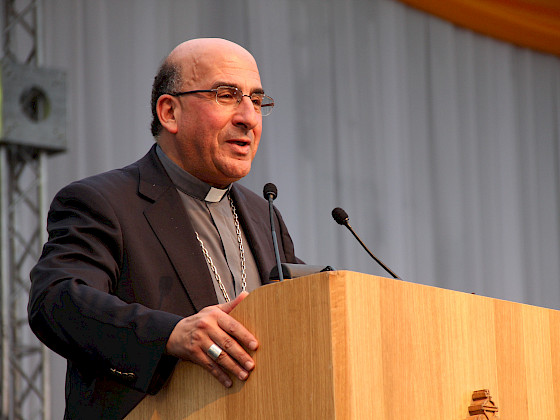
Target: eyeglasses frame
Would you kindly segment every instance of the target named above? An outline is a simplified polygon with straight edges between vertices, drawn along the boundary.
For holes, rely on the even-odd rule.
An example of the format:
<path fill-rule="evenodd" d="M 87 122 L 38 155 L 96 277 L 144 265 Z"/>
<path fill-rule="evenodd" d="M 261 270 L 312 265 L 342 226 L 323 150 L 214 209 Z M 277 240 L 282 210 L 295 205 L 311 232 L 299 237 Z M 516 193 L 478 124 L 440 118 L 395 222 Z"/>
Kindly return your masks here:
<path fill-rule="evenodd" d="M 236 89 L 241 92 L 241 96 L 237 103 L 238 106 L 243 98 L 243 97 L 247 97 L 251 99 L 251 95 L 245 94 L 238 88 L 234 86 L 219 86 L 214 89 L 203 89 L 187 91 L 167 93 L 172 96 L 177 97 L 190 94 L 203 93 L 215 93 L 215 100 L 218 105 L 223 106 L 227 106 L 222 104 L 218 100 L 218 88 L 229 88 Z M 273 98 L 263 93 L 258 93 L 267 98 L 272 102 L 264 105 L 265 108 L 269 109 L 268 113 L 262 113 L 263 105 L 260 107 L 262 116 L 268 116 L 272 111 L 274 107 L 275 103 Z"/>

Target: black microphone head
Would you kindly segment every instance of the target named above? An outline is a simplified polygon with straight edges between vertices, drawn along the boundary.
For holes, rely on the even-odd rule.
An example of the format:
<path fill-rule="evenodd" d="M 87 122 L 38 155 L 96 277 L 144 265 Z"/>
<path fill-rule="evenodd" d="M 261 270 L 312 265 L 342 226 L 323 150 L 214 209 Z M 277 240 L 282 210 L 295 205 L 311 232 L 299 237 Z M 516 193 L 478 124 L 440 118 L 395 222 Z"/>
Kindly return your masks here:
<path fill-rule="evenodd" d="M 338 207 L 332 210 L 332 216 L 337 223 L 341 225 L 345 225 L 348 222 L 349 218 L 348 214 L 342 209 L 342 208 Z"/>
<path fill-rule="evenodd" d="M 271 195 L 273 200 L 277 197 L 277 187 L 272 183 L 268 183 L 264 186 L 263 191 L 263 195 L 266 200 L 268 200 L 270 195 Z"/>

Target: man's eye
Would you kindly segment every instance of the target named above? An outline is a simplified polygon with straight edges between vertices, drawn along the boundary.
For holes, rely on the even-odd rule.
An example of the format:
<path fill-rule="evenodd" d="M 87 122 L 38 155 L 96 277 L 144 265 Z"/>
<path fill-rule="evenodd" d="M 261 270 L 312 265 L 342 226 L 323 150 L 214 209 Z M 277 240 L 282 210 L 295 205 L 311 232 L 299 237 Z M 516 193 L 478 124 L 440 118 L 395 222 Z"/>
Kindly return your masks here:
<path fill-rule="evenodd" d="M 262 105 L 263 99 L 261 95 L 252 95 L 251 98 L 252 101 L 255 106 L 259 106 L 260 107 Z"/>
<path fill-rule="evenodd" d="M 224 93 L 219 93 L 218 95 L 220 99 L 232 99 L 234 97 L 233 94 L 226 92 L 222 92 Z"/>
<path fill-rule="evenodd" d="M 218 92 L 218 98 L 222 100 L 234 100 L 236 97 L 236 90 L 232 89 L 220 89 Z"/>

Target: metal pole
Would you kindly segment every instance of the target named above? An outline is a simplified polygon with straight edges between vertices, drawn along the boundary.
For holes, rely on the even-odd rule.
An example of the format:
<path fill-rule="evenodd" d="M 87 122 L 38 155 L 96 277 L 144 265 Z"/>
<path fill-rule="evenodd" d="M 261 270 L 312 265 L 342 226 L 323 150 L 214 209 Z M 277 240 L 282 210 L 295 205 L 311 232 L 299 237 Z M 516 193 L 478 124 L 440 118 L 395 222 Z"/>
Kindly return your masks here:
<path fill-rule="evenodd" d="M 8 419 L 13 417 L 10 412 L 12 397 L 12 392 L 10 382 L 10 369 L 9 356 L 11 353 L 10 345 L 11 341 L 9 336 L 11 331 L 9 311 L 9 269 L 10 260 L 9 256 L 8 221 L 8 160 L 5 146 L 0 148 L 0 231 L 1 241 L 0 245 L 1 261 L 1 286 L 0 293 L 2 305 L 1 315 L 2 315 L 1 331 L 2 335 L 2 372 L 1 395 L 2 395 L 1 408 L 2 419 Z"/>
<path fill-rule="evenodd" d="M 43 379 L 42 383 L 43 395 L 43 420 L 51 420 L 51 394 L 50 389 L 51 381 L 50 358 L 50 351 L 46 346 L 42 346 L 42 357 Z M 47 153 L 43 151 L 39 153 L 40 179 L 38 195 L 39 201 L 39 226 L 43 226 L 44 221 L 46 221 L 47 217 L 48 204 L 47 199 L 47 184 L 48 180 L 47 175 Z M 39 243 L 44 244 L 47 239 L 46 229 L 42 228 L 39 235 L 40 238 Z"/>

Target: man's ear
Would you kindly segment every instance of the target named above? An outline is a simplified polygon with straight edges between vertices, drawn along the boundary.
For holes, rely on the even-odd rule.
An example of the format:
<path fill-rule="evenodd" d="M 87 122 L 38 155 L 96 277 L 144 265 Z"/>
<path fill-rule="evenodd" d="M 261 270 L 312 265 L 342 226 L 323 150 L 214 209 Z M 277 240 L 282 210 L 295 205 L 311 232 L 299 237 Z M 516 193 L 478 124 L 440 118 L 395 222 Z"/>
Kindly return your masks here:
<path fill-rule="evenodd" d="M 178 104 L 176 98 L 168 94 L 164 94 L 159 97 L 157 102 L 156 109 L 158 117 L 162 126 L 168 131 L 172 134 L 176 134 L 178 130 L 177 124 L 177 120 Z"/>

